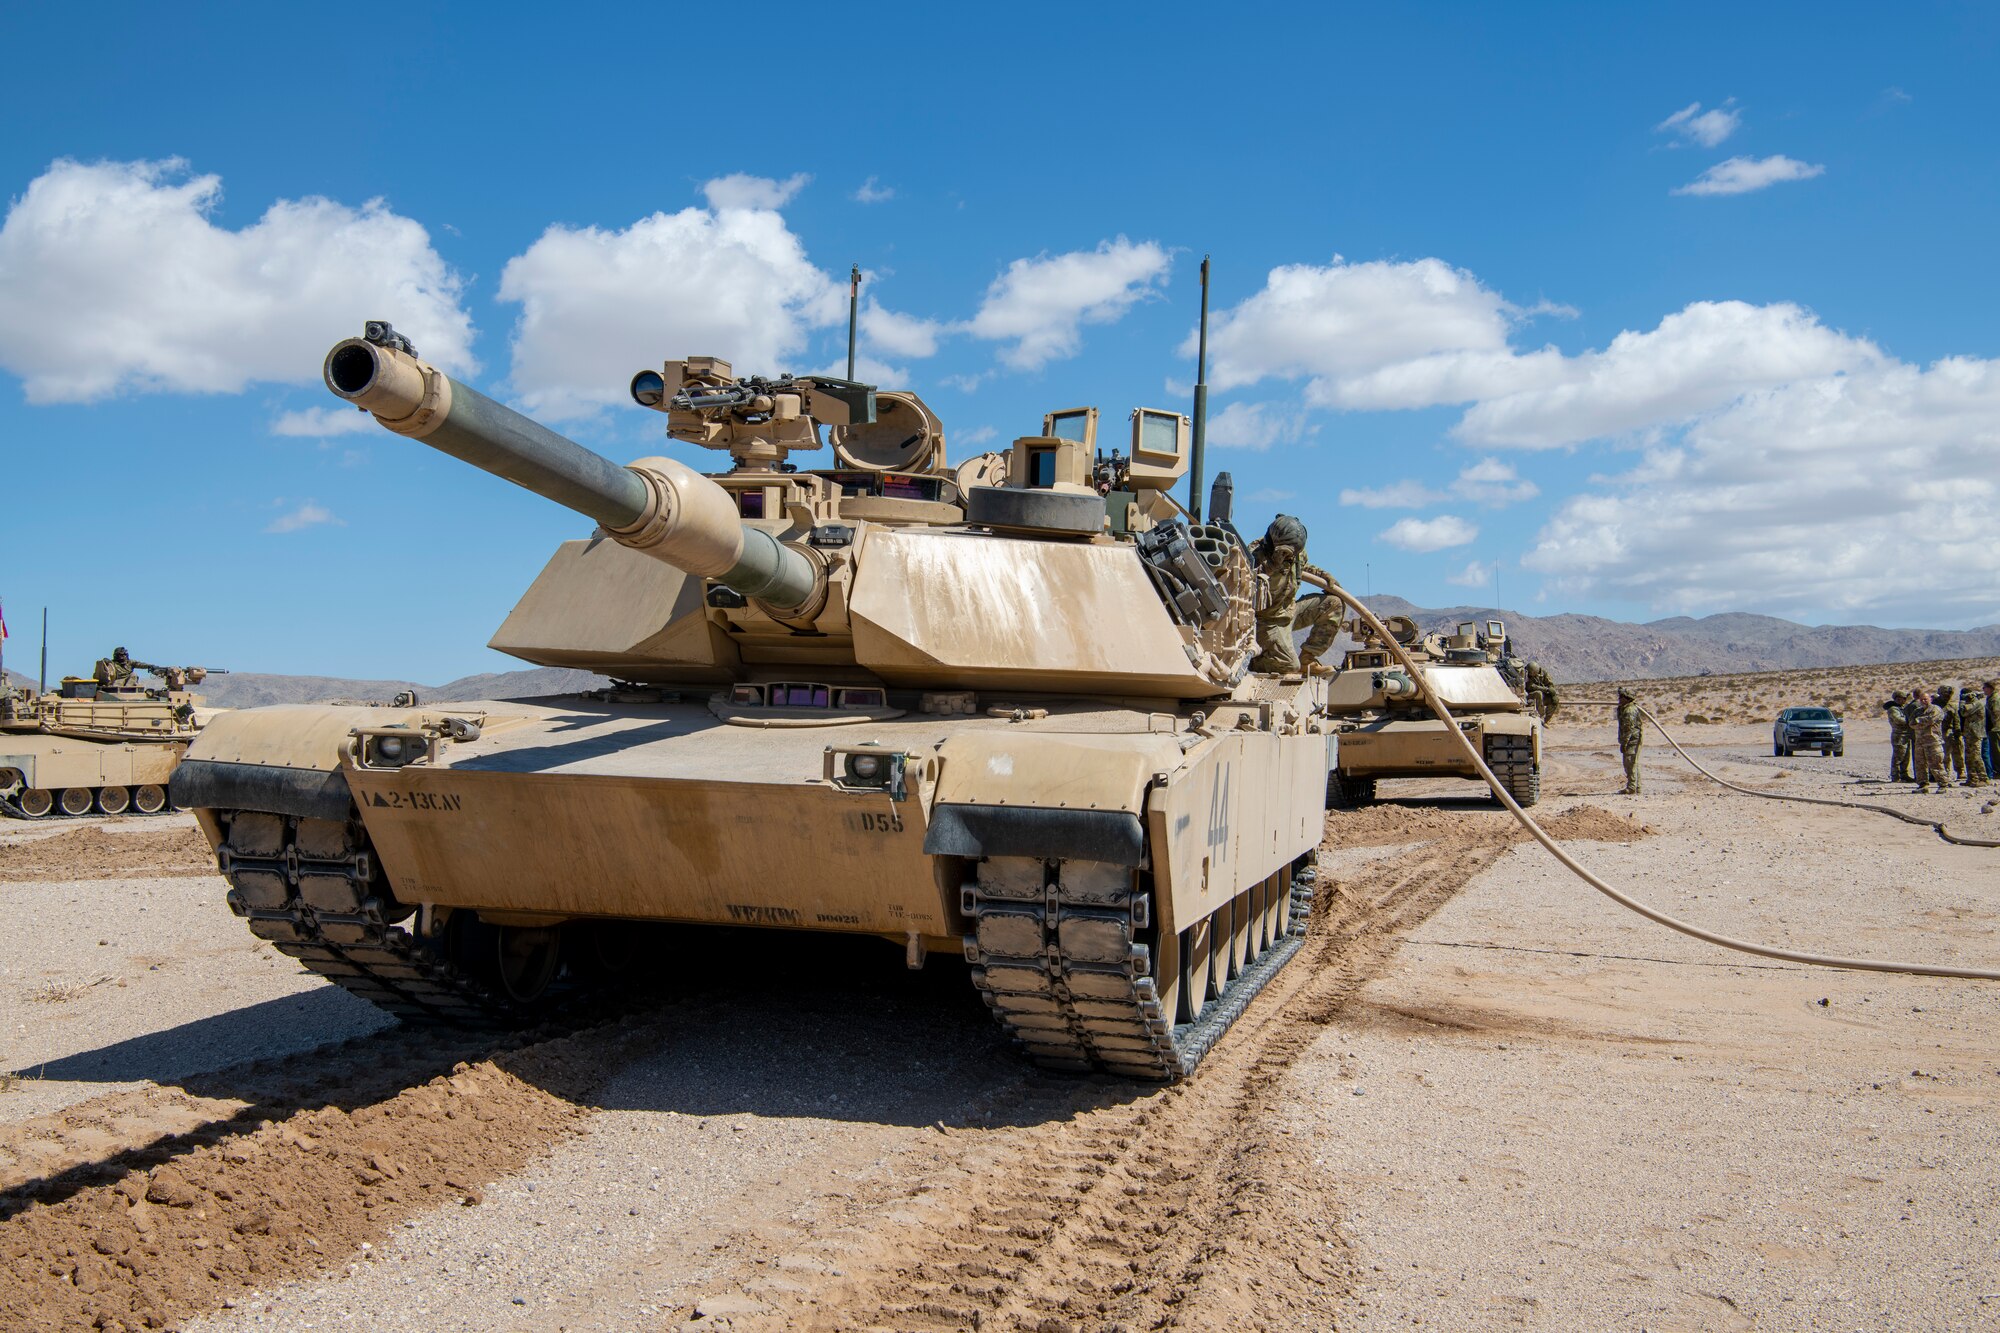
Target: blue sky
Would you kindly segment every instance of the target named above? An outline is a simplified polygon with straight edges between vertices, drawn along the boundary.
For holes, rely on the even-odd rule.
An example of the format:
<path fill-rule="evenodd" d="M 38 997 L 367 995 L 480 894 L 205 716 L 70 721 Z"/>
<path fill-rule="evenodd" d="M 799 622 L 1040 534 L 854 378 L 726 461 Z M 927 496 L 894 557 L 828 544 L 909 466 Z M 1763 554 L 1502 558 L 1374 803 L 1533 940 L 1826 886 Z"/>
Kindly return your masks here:
<path fill-rule="evenodd" d="M 649 6 L 579 12 L 495 5 L 370 12 L 207 6 L 173 12 L 11 7 L 0 18 L 10 69 L 0 95 L 0 525 L 12 666 L 30 664 L 39 606 L 53 608 L 53 667 L 72 670 L 119 641 L 140 655 L 271 671 L 440 679 L 512 664 L 482 645 L 554 546 L 586 523 L 384 432 L 353 433 L 317 380 L 319 353 L 370 316 L 389 318 L 458 374 L 618 458 L 659 451 L 658 417 L 620 403 L 633 369 L 692 352 L 763 371 L 828 369 L 843 359 L 847 265 L 870 273 L 864 361 L 885 386 L 916 388 L 944 420 L 954 460 L 1037 429 L 1044 410 L 1094 402 L 1115 426 L 1134 405 L 1187 408 L 1201 254 L 1215 256 L 1212 467 L 1233 471 L 1245 520 L 1284 508 L 1308 521 L 1314 558 L 1350 583 L 1433 605 L 1492 599 L 1525 612 L 1585 611 L 1631 619 L 1752 609 L 1809 621 L 1960 627 L 1999 621 L 2000 356 L 1994 11 L 1982 6 L 1475 6 L 1194 9 L 1100 6 L 714 10 L 698 25 Z"/>

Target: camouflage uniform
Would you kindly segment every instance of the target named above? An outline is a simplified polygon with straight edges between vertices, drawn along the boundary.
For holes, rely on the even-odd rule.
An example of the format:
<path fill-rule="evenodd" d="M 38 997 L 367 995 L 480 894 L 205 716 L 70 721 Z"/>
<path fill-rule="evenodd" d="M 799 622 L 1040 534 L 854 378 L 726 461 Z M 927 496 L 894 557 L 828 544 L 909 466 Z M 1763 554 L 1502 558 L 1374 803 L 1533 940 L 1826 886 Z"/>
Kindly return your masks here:
<path fill-rule="evenodd" d="M 1251 664 L 1251 671 L 1272 674 L 1295 674 L 1314 664 L 1332 645 L 1340 629 L 1345 607 L 1343 602 L 1327 592 L 1298 597 L 1301 580 L 1308 574 L 1331 581 L 1323 571 L 1305 561 L 1306 531 L 1302 523 L 1288 515 L 1279 515 L 1255 546 L 1258 570 L 1268 582 L 1269 600 L 1255 618 L 1259 652 Z M 1295 647 L 1295 632 L 1302 627 L 1310 630 L 1302 649 Z"/>
<path fill-rule="evenodd" d="M 1545 724 L 1552 721 L 1559 711 L 1559 697 L 1555 684 L 1547 671 L 1538 663 L 1530 662 L 1526 668 L 1527 691 L 1527 701 Z"/>
<path fill-rule="evenodd" d="M 1933 785 L 1942 790 L 1946 782 L 1944 751 L 1942 737 L 1943 713 L 1927 694 L 1917 691 L 1905 712 L 1911 734 L 1917 791 L 1923 792 Z"/>
<path fill-rule="evenodd" d="M 1908 691 L 1898 690 L 1882 706 L 1890 724 L 1891 765 L 1890 782 L 1911 781 L 1911 736 L 1906 714 L 1909 703 Z"/>
<path fill-rule="evenodd" d="M 115 648 L 111 658 L 97 659 L 92 676 L 101 688 L 134 688 L 137 684 L 135 673 L 126 649 L 122 646 Z"/>
<path fill-rule="evenodd" d="M 1945 778 L 1963 780 L 1965 776 L 1965 759 L 1962 740 L 1961 720 L 1956 691 L 1944 686 L 1938 692 L 1935 701 L 1942 715 L 1942 739 L 1946 763 Z"/>
<path fill-rule="evenodd" d="M 1986 681 L 1983 690 L 1983 701 L 1987 731 L 1986 754 L 1986 766 L 1989 776 L 2000 772 L 2000 681 Z"/>
<path fill-rule="evenodd" d="M 1640 756 L 1643 738 L 1643 719 L 1636 696 L 1621 690 L 1618 697 L 1617 713 L 1618 741 L 1624 765 L 1625 775 L 1624 793 L 1635 795 L 1641 793 L 1640 770 Z"/>
<path fill-rule="evenodd" d="M 1966 773 L 1965 785 L 1975 787 L 1988 785 L 1989 779 L 1985 753 L 1988 731 L 1986 698 L 1968 688 L 1961 691 L 1959 711 L 1961 740 Z"/>

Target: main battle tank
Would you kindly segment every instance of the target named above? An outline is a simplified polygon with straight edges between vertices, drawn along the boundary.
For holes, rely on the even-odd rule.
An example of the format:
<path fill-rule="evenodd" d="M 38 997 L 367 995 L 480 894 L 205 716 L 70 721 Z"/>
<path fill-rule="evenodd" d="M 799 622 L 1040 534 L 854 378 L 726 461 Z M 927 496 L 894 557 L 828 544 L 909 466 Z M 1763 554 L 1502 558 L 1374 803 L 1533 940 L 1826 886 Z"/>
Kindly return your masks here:
<path fill-rule="evenodd" d="M 1181 1077 L 1296 947 L 1310 901 L 1329 765 L 1321 680 L 1250 675 L 1256 580 L 1233 528 L 1187 524 L 1168 491 L 1186 470 L 1187 420 L 1175 412 L 1135 411 L 1130 456 L 1096 452 L 1097 409 L 1058 411 L 1007 450 L 948 467 L 941 422 L 916 396 L 823 377 L 742 378 L 713 358 L 675 360 L 633 378 L 633 399 L 665 414 L 671 437 L 730 453 L 732 468 L 709 476 L 662 456 L 620 467 L 449 378 L 383 324 L 326 357 L 327 386 L 386 426 L 565 505 L 599 526 L 559 548 L 490 643 L 532 664 L 589 668 L 620 683 L 594 695 L 431 708 L 285 707 L 230 712 L 211 724 L 175 777 L 176 798 L 195 809 L 250 930 L 330 979 L 410 1020 L 514 1022 L 610 968 L 632 921 L 864 934 L 893 941 L 913 968 L 934 951 L 959 952 L 999 1023 L 1041 1064 L 1163 1080 Z M 826 429 L 836 466 L 797 471 L 787 456 L 818 447 Z"/>
<path fill-rule="evenodd" d="M 1328 686 L 1326 708 L 1337 736 L 1337 764 L 1329 785 L 1329 799 L 1352 806 L 1374 800 L 1380 779 L 1451 776 L 1484 781 L 1422 699 L 1420 691 L 1384 644 L 1355 623 L 1360 646 L 1348 652 Z M 1525 678 L 1525 669 L 1511 653 L 1502 622 L 1462 622 L 1453 634 L 1423 633 L 1411 618 L 1392 615 L 1382 624 L 1411 656 L 1431 687 L 1446 703 L 1489 767 L 1521 806 L 1531 806 L 1540 799 L 1542 732 L 1540 721 L 1528 713 L 1513 677 Z"/>
<path fill-rule="evenodd" d="M 25 689 L 0 695 L 0 812 L 22 818 L 88 814 L 159 813 L 167 808 L 170 775 L 200 729 L 196 711 L 203 700 L 186 688 L 203 680 L 208 669 L 132 663 L 115 684 L 86 677 L 64 677 L 57 691 L 40 694 Z M 164 682 L 158 689 L 140 684 L 134 672 L 149 672 Z"/>

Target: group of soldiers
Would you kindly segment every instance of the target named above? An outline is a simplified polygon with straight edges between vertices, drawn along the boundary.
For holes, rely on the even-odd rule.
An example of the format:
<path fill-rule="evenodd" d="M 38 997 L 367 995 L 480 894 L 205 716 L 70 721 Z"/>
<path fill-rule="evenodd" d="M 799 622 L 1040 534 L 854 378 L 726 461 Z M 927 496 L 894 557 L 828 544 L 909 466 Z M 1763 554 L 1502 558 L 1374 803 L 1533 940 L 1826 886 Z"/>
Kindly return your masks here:
<path fill-rule="evenodd" d="M 1944 790 L 1954 779 L 1968 787 L 1985 787 L 1994 768 L 1994 739 L 2000 732 L 2000 704 L 1995 703 L 2000 681 L 1987 680 L 1981 688 L 1942 686 L 1929 691 L 1920 686 L 1912 690 L 1897 690 L 1882 706 L 1891 726 L 1891 782 L 1915 781 L 1917 791 Z"/>

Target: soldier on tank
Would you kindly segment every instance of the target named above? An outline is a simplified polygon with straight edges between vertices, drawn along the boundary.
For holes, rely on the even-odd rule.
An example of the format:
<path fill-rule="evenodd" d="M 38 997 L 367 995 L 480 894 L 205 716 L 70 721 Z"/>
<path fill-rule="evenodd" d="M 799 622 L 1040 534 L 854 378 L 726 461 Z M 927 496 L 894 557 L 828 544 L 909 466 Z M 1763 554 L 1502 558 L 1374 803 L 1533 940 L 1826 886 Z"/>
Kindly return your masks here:
<path fill-rule="evenodd" d="M 1911 735 L 1907 720 L 1907 711 L 1910 701 L 1910 691 L 1900 689 L 1893 692 L 1891 699 L 1883 703 L 1882 707 L 1890 726 L 1891 772 L 1889 778 L 1891 782 L 1911 781 Z"/>
<path fill-rule="evenodd" d="M 1988 737 L 1986 698 L 1968 686 L 1961 689 L 1958 713 L 1961 741 L 1966 772 L 1964 784 L 1970 787 L 1984 787 L 1990 780 L 1986 759 L 1986 748 Z"/>
<path fill-rule="evenodd" d="M 137 685 L 135 670 L 126 647 L 117 646 L 110 658 L 98 658 L 93 671 L 93 677 L 101 688 L 133 688 Z"/>
<path fill-rule="evenodd" d="M 1915 691 L 1905 713 L 1910 731 L 1917 792 L 1921 794 L 1934 788 L 1942 792 L 1946 784 L 1945 761 L 1942 733 L 1943 713 L 1930 694 L 1920 687 Z"/>
<path fill-rule="evenodd" d="M 1624 794 L 1637 795 L 1641 792 L 1640 759 L 1643 737 L 1643 717 L 1636 697 L 1629 689 L 1619 688 L 1616 714 L 1618 731 L 1618 742 L 1623 760 L 1625 775 Z"/>
<path fill-rule="evenodd" d="M 1259 653 L 1251 664 L 1251 671 L 1270 674 L 1298 674 L 1302 669 L 1325 673 L 1317 660 L 1333 645 L 1344 613 L 1344 602 L 1327 592 L 1298 597 L 1301 580 L 1332 582 L 1329 576 L 1306 561 L 1307 528 L 1297 518 L 1281 514 L 1273 520 L 1264 536 L 1251 545 L 1254 565 L 1269 585 L 1269 602 L 1255 617 Z M 1302 650 L 1295 647 L 1295 632 L 1303 627 L 1310 630 Z"/>
<path fill-rule="evenodd" d="M 1560 701 L 1556 685 L 1547 671 L 1537 662 L 1530 662 L 1526 669 L 1527 701 L 1544 724 L 1550 723 L 1559 711 Z"/>
<path fill-rule="evenodd" d="M 1957 692 L 1949 684 L 1938 688 L 1933 699 L 1941 714 L 1941 732 L 1946 766 L 1944 770 L 1944 780 L 1963 780 L 1965 776 L 1965 762 L 1960 725 L 1961 720 L 1957 700 Z"/>

